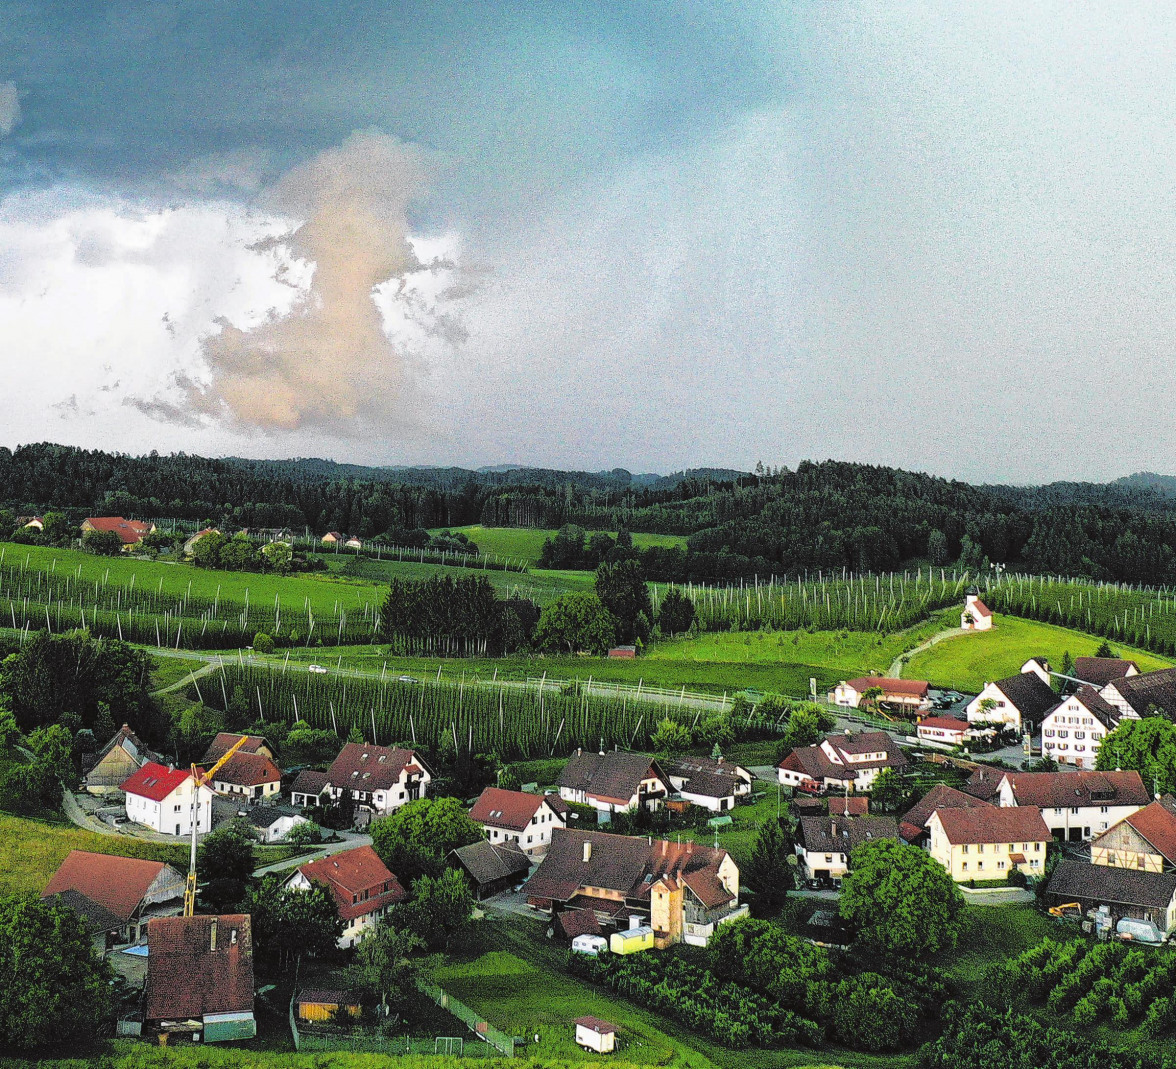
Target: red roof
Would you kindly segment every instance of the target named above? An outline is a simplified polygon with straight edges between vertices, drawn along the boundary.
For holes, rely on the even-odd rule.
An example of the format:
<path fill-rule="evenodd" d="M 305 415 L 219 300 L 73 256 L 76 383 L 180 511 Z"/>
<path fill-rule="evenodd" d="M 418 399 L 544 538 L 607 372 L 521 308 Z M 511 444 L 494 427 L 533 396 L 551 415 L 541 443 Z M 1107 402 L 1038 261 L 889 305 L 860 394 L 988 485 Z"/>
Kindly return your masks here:
<path fill-rule="evenodd" d="M 148 798 L 157 802 L 162 801 L 191 776 L 190 771 L 178 768 L 169 768 L 155 762 L 148 762 L 121 784 L 121 790 L 127 793 Z"/>
<path fill-rule="evenodd" d="M 124 543 L 130 545 L 139 542 L 144 537 L 151 532 L 152 525 L 138 521 L 125 519 L 121 517 L 89 517 L 85 522 L 93 529 L 97 531 L 112 532 L 118 535 Z"/>
<path fill-rule="evenodd" d="M 252 787 L 274 782 L 281 782 L 281 772 L 269 758 L 261 754 L 238 751 L 213 775 L 214 781 L 248 787 Z"/>
<path fill-rule="evenodd" d="M 208 1014 L 252 1012 L 254 1007 L 254 984 L 250 916 L 234 915 L 157 918 L 149 921 L 147 934 L 148 964 L 144 1014 L 148 1021 L 199 1019 Z M 213 950 L 213 925 L 216 929 L 216 944 Z"/>
<path fill-rule="evenodd" d="M 398 784 L 402 773 L 415 774 L 408 769 L 415 764 L 419 773 L 420 759 L 413 750 L 399 747 L 385 747 L 364 743 L 346 743 L 328 770 L 328 779 L 333 788 L 345 788 L 367 792 L 386 790 Z"/>
<path fill-rule="evenodd" d="M 1176 862 L 1176 814 L 1158 799 L 1125 819 L 1132 827 L 1169 862 Z"/>
<path fill-rule="evenodd" d="M 206 766 L 214 763 L 227 753 L 242 736 L 238 733 L 226 732 L 219 732 L 209 744 L 201 760 Z M 269 749 L 267 741 L 264 737 L 253 735 L 246 735 L 246 740 L 237 753 L 257 753 L 263 746 Z"/>
<path fill-rule="evenodd" d="M 492 787 L 487 787 L 479 797 L 470 811 L 470 818 L 479 823 L 520 831 L 526 828 L 544 801 L 544 796 Z"/>
<path fill-rule="evenodd" d="M 69 890 L 75 890 L 107 909 L 125 923 L 131 919 L 153 883 L 168 866 L 162 862 L 75 850 L 71 850 L 45 887 L 41 897 L 46 897 Z"/>
<path fill-rule="evenodd" d="M 968 604 L 967 610 L 981 617 L 990 617 L 992 614 L 991 610 L 977 597 Z"/>
<path fill-rule="evenodd" d="M 966 731 L 969 727 L 969 721 L 949 717 L 926 717 L 919 721 L 919 727 L 928 727 L 951 731 Z"/>
<path fill-rule="evenodd" d="M 938 817 L 949 842 L 954 845 L 969 844 L 1051 841 L 1051 834 L 1036 806 L 1017 806 L 1016 807 L 944 808 L 936 810 L 933 816 Z"/>
<path fill-rule="evenodd" d="M 331 893 L 341 917 L 347 921 L 404 900 L 405 892 L 394 874 L 389 871 L 370 845 L 360 847 L 324 857 L 300 866 L 298 870 L 306 879 L 326 886 Z"/>
<path fill-rule="evenodd" d="M 585 1016 L 574 1019 L 573 1023 L 591 1030 L 597 1033 L 615 1033 L 617 1030 L 617 1026 L 611 1023 L 592 1016 Z"/>
<path fill-rule="evenodd" d="M 867 676 L 849 680 L 845 683 L 860 695 L 867 690 L 874 687 L 880 688 L 884 694 L 891 694 L 906 697 L 925 697 L 929 689 L 928 681 L 910 680 L 876 676 Z"/>

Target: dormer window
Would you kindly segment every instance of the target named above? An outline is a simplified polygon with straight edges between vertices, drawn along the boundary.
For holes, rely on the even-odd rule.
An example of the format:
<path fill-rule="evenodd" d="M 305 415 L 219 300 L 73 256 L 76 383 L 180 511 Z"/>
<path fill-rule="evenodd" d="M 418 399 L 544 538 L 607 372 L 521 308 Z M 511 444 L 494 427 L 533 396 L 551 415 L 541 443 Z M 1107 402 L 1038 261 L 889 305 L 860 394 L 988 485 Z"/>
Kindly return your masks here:
<path fill-rule="evenodd" d="M 370 755 L 366 752 L 362 754 L 361 760 L 364 761 L 368 760 L 368 759 Z"/>
<path fill-rule="evenodd" d="M 379 763 L 384 763 L 387 759 L 387 755 L 381 755 L 378 759 Z"/>

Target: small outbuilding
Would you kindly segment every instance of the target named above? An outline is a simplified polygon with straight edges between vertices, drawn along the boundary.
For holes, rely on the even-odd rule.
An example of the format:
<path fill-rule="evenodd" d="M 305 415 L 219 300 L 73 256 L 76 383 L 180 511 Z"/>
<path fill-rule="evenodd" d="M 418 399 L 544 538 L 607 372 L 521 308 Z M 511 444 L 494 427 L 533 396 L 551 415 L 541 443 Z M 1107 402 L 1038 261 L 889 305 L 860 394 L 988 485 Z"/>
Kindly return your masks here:
<path fill-rule="evenodd" d="M 609 943 L 610 949 L 613 953 L 624 955 L 637 953 L 653 949 L 655 936 L 654 929 L 648 926 L 636 926 L 625 930 L 612 933 Z"/>
<path fill-rule="evenodd" d="M 330 1022 L 344 1017 L 357 1019 L 361 1013 L 361 1005 L 359 999 L 342 990 L 317 988 L 301 990 L 295 1001 L 297 1020 L 308 1022 Z"/>
<path fill-rule="evenodd" d="M 609 1053 L 615 1050 L 617 1026 L 599 1018 L 591 1016 L 584 1016 L 574 1020 L 576 1044 L 597 1053 Z"/>

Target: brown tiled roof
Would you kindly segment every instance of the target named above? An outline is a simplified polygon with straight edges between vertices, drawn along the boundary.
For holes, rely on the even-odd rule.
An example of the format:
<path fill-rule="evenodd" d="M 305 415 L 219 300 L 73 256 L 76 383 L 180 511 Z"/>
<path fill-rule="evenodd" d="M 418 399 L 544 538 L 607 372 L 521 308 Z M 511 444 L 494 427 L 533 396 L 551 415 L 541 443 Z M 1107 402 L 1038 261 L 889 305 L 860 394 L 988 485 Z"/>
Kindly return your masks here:
<path fill-rule="evenodd" d="M 830 778 L 840 780 L 854 780 L 858 772 L 889 767 L 901 768 L 908 764 L 907 758 L 890 736 L 884 731 L 865 731 L 854 734 L 829 734 L 824 740 L 842 755 L 858 755 L 866 753 L 885 752 L 886 758 L 841 765 L 832 763 L 819 745 L 795 749 L 781 761 L 778 767 L 803 773 L 817 780 Z"/>
<path fill-rule="evenodd" d="M 219 732 L 209 744 L 200 762 L 203 766 L 208 767 L 224 756 L 243 735 L 237 733 Z M 250 735 L 237 753 L 256 754 L 263 745 L 272 750 L 264 737 Z"/>
<path fill-rule="evenodd" d="M 926 697 L 929 689 L 929 682 L 923 681 L 876 676 L 867 676 L 849 680 L 845 683 L 860 695 L 868 689 L 875 687 L 880 688 L 883 692 L 883 699 L 888 695 L 894 695 L 902 697 Z"/>
<path fill-rule="evenodd" d="M 141 764 L 149 760 L 159 762 L 159 757 L 146 746 L 130 728 L 127 724 L 124 724 L 93 759 L 93 763 L 96 764 L 117 746 L 122 746 L 130 754 L 132 750 Z M 130 744 L 128 748 L 123 744 Z"/>
<path fill-rule="evenodd" d="M 1058 703 L 1058 694 L 1034 672 L 1030 671 L 997 680 L 994 684 L 1023 718 L 1038 721 Z"/>
<path fill-rule="evenodd" d="M 844 754 L 856 755 L 875 752 L 886 752 L 889 757 L 897 757 L 903 759 L 897 763 L 906 764 L 905 756 L 901 754 L 893 740 L 885 731 L 861 731 L 856 733 L 829 734 L 826 739 L 834 748 Z M 866 764 L 857 767 L 868 767 Z"/>
<path fill-rule="evenodd" d="M 982 617 L 990 617 L 992 613 L 985 603 L 977 598 L 967 606 L 967 611 L 970 611 Z"/>
<path fill-rule="evenodd" d="M 585 935 L 601 935 L 602 931 L 599 921 L 594 911 L 590 909 L 566 909 L 556 915 L 553 924 L 557 934 L 570 941 L 578 936 Z"/>
<path fill-rule="evenodd" d="M 267 757 L 258 753 L 245 753 L 238 750 L 214 775 L 213 780 L 246 787 L 253 787 L 281 780 L 281 770 Z"/>
<path fill-rule="evenodd" d="M 509 877 L 513 878 L 526 876 L 530 869 L 530 859 L 514 844 L 492 844 L 484 839 L 475 843 L 454 849 L 451 854 L 480 886 Z"/>
<path fill-rule="evenodd" d="M 1120 712 L 1104 698 L 1092 686 L 1083 685 L 1075 693 L 1072 698 L 1080 702 L 1083 707 L 1108 730 L 1112 730 L 1118 725 L 1120 718 Z M 1047 712 L 1046 717 L 1062 707 L 1070 698 L 1061 700 Z"/>
<path fill-rule="evenodd" d="M 938 809 L 957 808 L 994 808 L 990 802 L 962 792 L 944 784 L 938 784 L 930 789 L 924 797 L 901 817 L 901 824 L 909 826 L 917 830 L 917 837 L 926 833 L 926 824 L 932 813 Z M 904 834 L 905 839 L 912 842 L 914 837 Z"/>
<path fill-rule="evenodd" d="M 1138 665 L 1134 661 L 1117 658 L 1079 657 L 1074 659 L 1072 675 L 1076 678 L 1098 687 L 1102 687 L 1113 680 L 1124 678 L 1131 667 L 1139 671 Z"/>
<path fill-rule="evenodd" d="M 1038 808 L 1032 806 L 994 807 L 975 808 L 944 808 L 936 810 L 934 814 L 940 822 L 949 841 L 952 845 L 1050 841 L 1051 835 Z"/>
<path fill-rule="evenodd" d="M 585 1016 L 574 1019 L 573 1023 L 592 1030 L 598 1033 L 609 1033 L 617 1031 L 617 1026 L 599 1018 L 589 1016 Z"/>
<path fill-rule="evenodd" d="M 342 920 L 347 921 L 401 901 L 405 898 L 405 892 L 398 880 L 387 868 L 369 844 L 320 858 L 299 867 L 298 871 L 309 880 L 326 886 L 331 893 Z"/>
<path fill-rule="evenodd" d="M 823 817 L 801 817 L 798 841 L 807 851 L 820 853 L 834 851 L 848 854 L 859 845 L 874 840 L 898 838 L 898 827 L 895 818 L 890 816 L 860 816 L 847 818 L 835 816 Z"/>
<path fill-rule="evenodd" d="M 700 874 L 715 875 L 727 852 L 690 842 L 677 843 L 578 830 L 555 828 L 546 858 L 527 882 L 526 891 L 529 896 L 568 902 L 583 887 L 601 888 L 619 893 L 629 900 L 648 901 L 652 884 L 663 877 L 682 881 L 709 909 L 733 897 L 723 888 L 721 900 L 717 900 L 715 887 Z M 591 845 L 589 860 L 585 862 L 583 857 L 585 844 Z"/>
<path fill-rule="evenodd" d="M 88 523 L 95 531 L 112 532 L 118 535 L 124 544 L 132 545 L 137 543 L 151 531 L 151 525 L 140 521 L 123 519 L 123 517 L 88 517 L 84 522 Z"/>
<path fill-rule="evenodd" d="M 1176 813 L 1161 801 L 1157 800 L 1126 818 L 1126 822 L 1133 828 L 1169 862 L 1176 864 Z"/>
<path fill-rule="evenodd" d="M 951 731 L 966 731 L 970 726 L 969 721 L 950 717 L 932 717 L 923 717 L 919 722 L 918 727 L 928 727 Z"/>
<path fill-rule="evenodd" d="M 1006 771 L 989 768 L 980 768 L 973 772 L 962 788 L 963 792 L 986 801 L 993 799 L 999 794 L 1000 786 Z"/>
<path fill-rule="evenodd" d="M 42 893 L 42 898 L 69 890 L 77 891 L 126 922 L 131 919 L 152 884 L 168 866 L 162 862 L 75 850 L 71 850 L 51 878 Z M 176 879 L 183 878 L 176 872 Z"/>
<path fill-rule="evenodd" d="M 627 802 L 638 792 L 641 781 L 654 775 L 662 780 L 667 791 L 672 788 L 654 758 L 645 754 L 611 751 L 601 754 L 588 751 L 577 751 L 571 757 L 557 780 L 557 786 L 585 792 L 593 797 L 620 802 Z"/>
<path fill-rule="evenodd" d="M 869 798 L 865 795 L 842 795 L 829 798 L 827 807 L 829 814 L 838 816 L 853 817 L 867 815 L 869 810 Z"/>
<path fill-rule="evenodd" d="M 735 777 L 727 775 L 708 772 L 699 772 L 690 776 L 680 789 L 683 793 L 696 795 L 705 798 L 713 798 L 717 799 L 733 797 L 737 786 L 741 781 Z"/>
<path fill-rule="evenodd" d="M 777 766 L 786 770 L 804 774 L 815 780 L 822 780 L 826 778 L 834 778 L 842 780 L 851 780 L 856 778 L 856 773 L 852 767 L 833 764 L 818 745 L 793 749 Z"/>
<path fill-rule="evenodd" d="M 544 801 L 545 796 L 491 787 L 486 787 L 469 812 L 471 819 L 479 823 L 520 831 L 526 828 Z"/>
<path fill-rule="evenodd" d="M 328 780 L 333 787 L 360 790 L 367 792 L 386 790 L 398 784 L 402 771 L 412 764 L 422 765 L 414 750 L 398 747 L 384 747 L 362 743 L 346 743 L 327 772 Z"/>
<path fill-rule="evenodd" d="M 109 932 L 122 928 L 128 919 L 116 915 L 110 910 L 91 899 L 81 892 L 73 889 L 67 889 L 53 894 L 43 894 L 42 898 L 55 904 L 72 910 L 89 923 L 95 932 Z"/>
<path fill-rule="evenodd" d="M 1047 890 L 1049 895 L 1056 898 L 1121 906 L 1167 908 L 1176 893 L 1176 872 L 1154 873 L 1125 868 L 1097 865 L 1075 860 L 1061 860 L 1051 876 Z"/>
<path fill-rule="evenodd" d="M 306 769 L 298 773 L 291 787 L 291 794 L 297 793 L 311 795 L 319 795 L 330 782 L 328 773 L 319 771 Z"/>
<path fill-rule="evenodd" d="M 1096 805 L 1146 805 L 1150 799 L 1138 770 L 1123 771 L 1079 771 L 1028 773 L 1007 772 L 1003 775 L 1009 780 L 1017 806 L 1036 806 L 1042 808 L 1061 808 Z"/>
<path fill-rule="evenodd" d="M 1112 680 L 1114 687 L 1133 710 L 1141 716 L 1147 714 L 1149 706 L 1154 706 L 1170 719 L 1176 719 L 1176 667 Z"/>
<path fill-rule="evenodd" d="M 148 962 L 144 1015 L 148 1021 L 199 1019 L 208 1014 L 253 1012 L 254 984 L 250 916 L 234 915 L 157 918 L 148 922 Z M 216 950 L 211 949 L 213 924 L 216 928 Z"/>

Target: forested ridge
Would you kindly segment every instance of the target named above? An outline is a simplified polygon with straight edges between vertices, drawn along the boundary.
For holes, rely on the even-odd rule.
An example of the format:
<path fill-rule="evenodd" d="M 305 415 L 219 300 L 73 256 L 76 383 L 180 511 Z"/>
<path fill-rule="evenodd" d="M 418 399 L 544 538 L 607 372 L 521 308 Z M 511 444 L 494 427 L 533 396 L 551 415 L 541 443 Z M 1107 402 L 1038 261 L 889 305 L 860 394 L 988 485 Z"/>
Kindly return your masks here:
<path fill-rule="evenodd" d="M 556 528 L 571 524 L 590 530 L 620 530 L 688 535 L 688 548 L 645 549 L 641 557 L 650 579 L 704 581 L 846 568 L 860 573 L 899 569 L 912 562 L 981 568 L 1001 563 L 1019 570 L 1153 584 L 1176 583 L 1176 478 L 1141 473 L 1106 484 L 1067 482 L 1035 487 L 982 486 L 879 466 L 830 461 L 745 473 L 722 469 L 701 469 L 669 476 L 634 475 L 623 469 L 595 473 L 506 466 L 473 471 L 459 468 L 375 468 L 317 459 L 274 461 L 205 458 L 185 454 L 130 456 L 43 443 L 0 451 L 0 506 L 17 512 L 59 509 L 269 527 L 341 531 L 367 538 L 390 531 L 472 525 Z"/>

